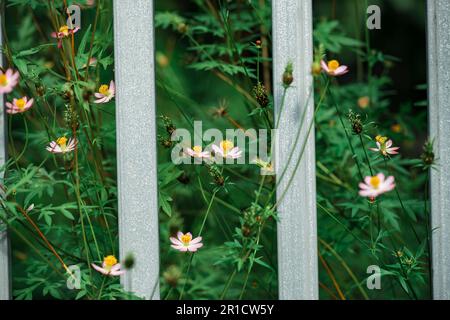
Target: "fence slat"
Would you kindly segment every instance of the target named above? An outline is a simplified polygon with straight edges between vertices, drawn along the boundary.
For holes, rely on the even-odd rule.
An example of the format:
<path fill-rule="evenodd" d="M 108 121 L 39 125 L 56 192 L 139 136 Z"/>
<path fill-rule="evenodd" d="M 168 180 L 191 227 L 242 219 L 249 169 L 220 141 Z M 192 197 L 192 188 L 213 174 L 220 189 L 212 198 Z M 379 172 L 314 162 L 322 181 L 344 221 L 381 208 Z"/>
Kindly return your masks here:
<path fill-rule="evenodd" d="M 430 137 L 435 139 L 436 158 L 438 159 L 438 170 L 432 170 L 431 177 L 431 192 L 432 228 L 438 228 L 433 232 L 432 243 L 433 267 L 433 299 L 450 299 L 450 185 L 449 181 L 450 169 L 450 117 L 450 11 L 450 2 L 446 0 L 428 0 L 428 70 Z"/>
<path fill-rule="evenodd" d="M 0 300 L 8 300 L 10 297 L 10 265 L 9 242 L 8 235 L 6 231 L 0 231 Z M 0 163 L 0 167 L 4 165 L 6 161 L 6 131 L 6 120 L 4 108 L 4 96 L 0 95 Z M 3 17 L 0 13 L 0 45 L 3 44 L 3 36 L 2 27 L 3 23 L 2 21 Z M 3 68 L 3 59 L 0 54 L 0 64 Z M 0 174 L 0 180 L 4 179 L 3 178 L 3 173 Z M 0 4 L 1 7 L 4 4 Z"/>
<path fill-rule="evenodd" d="M 115 66 L 115 74 L 117 86 L 116 113 L 119 210 L 119 230 L 120 252 L 122 260 L 128 253 L 133 253 L 135 260 L 135 267 L 121 278 L 126 289 L 146 298 L 159 299 L 159 236 L 157 194 L 157 177 L 155 99 L 153 1 L 143 0 L 122 0 L 114 2 Z"/>
<path fill-rule="evenodd" d="M 295 172 L 295 177 L 278 209 L 280 220 L 278 224 L 279 299 L 318 299 L 318 279 L 316 209 L 315 144 L 314 129 L 309 136 L 307 145 L 301 162 L 296 172 L 295 167 L 305 140 L 308 125 L 303 126 L 302 132 L 298 143 L 294 146 L 302 115 L 306 104 L 306 125 L 313 120 L 313 107 L 312 94 L 309 103 L 307 103 L 312 84 L 312 78 L 310 74 L 313 54 L 312 29 L 312 5 L 311 0 L 280 0 L 272 2 L 273 12 L 273 40 L 275 112 L 278 116 L 283 93 L 283 89 L 280 84 L 284 69 L 288 62 L 292 62 L 294 67 L 294 79 L 293 87 L 288 90 L 280 120 L 276 150 L 276 164 L 279 178 L 287 163 L 290 153 L 295 152 L 283 178 L 277 183 L 277 195 L 279 200 L 288 185 L 289 179 Z"/>

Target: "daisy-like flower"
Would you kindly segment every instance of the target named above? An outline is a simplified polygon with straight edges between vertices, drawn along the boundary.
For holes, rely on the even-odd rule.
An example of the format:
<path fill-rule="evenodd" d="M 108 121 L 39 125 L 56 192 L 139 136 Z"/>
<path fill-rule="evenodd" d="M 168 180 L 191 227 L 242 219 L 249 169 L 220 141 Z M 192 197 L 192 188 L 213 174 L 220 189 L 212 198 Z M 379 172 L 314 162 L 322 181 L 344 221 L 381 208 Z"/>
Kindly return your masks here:
<path fill-rule="evenodd" d="M 202 147 L 200 146 L 195 146 L 191 148 L 185 148 L 184 152 L 189 156 L 193 157 L 194 158 L 208 158 L 210 157 L 210 153 L 207 151 L 203 151 Z"/>
<path fill-rule="evenodd" d="M 378 152 L 385 157 L 389 157 L 387 156 L 392 155 L 398 154 L 397 150 L 401 148 L 397 147 L 392 147 L 393 143 L 394 142 L 386 137 L 383 137 L 379 135 L 375 137 L 377 148 L 369 148 L 371 151 Z"/>
<path fill-rule="evenodd" d="M 327 63 L 323 60 L 321 62 L 322 69 L 329 75 L 332 76 L 340 76 L 345 74 L 349 72 L 349 71 L 348 67 L 344 65 L 340 65 L 340 63 L 336 60 L 332 60 Z"/>
<path fill-rule="evenodd" d="M 235 159 L 240 158 L 243 152 L 239 150 L 239 147 L 234 147 L 234 145 L 232 141 L 228 140 L 224 140 L 220 142 L 219 146 L 215 145 L 212 145 L 212 149 L 214 150 L 215 154 L 221 156 L 222 158 L 226 158 Z"/>
<path fill-rule="evenodd" d="M 182 252 L 188 252 L 186 251 L 195 252 L 203 246 L 202 239 L 202 237 L 197 237 L 193 239 L 191 233 L 189 232 L 185 234 L 183 234 L 180 230 L 177 234 L 177 238 L 173 237 L 170 237 L 171 245 L 171 247 Z"/>
<path fill-rule="evenodd" d="M 5 73 L 4 73 L 0 69 L 0 95 L 6 94 L 12 92 L 14 88 L 17 84 L 19 79 L 19 72 L 17 71 L 15 72 L 11 69 L 7 69 Z"/>
<path fill-rule="evenodd" d="M 252 162 L 261 168 L 261 174 L 264 175 L 273 175 L 275 174 L 273 164 L 270 162 L 265 161 L 257 157 L 252 161 Z"/>
<path fill-rule="evenodd" d="M 58 39 L 58 48 L 61 48 L 62 46 L 62 40 L 67 37 L 70 36 L 80 30 L 80 28 L 78 27 L 73 28 L 75 29 L 71 29 L 66 25 L 64 25 L 60 27 L 58 32 L 53 32 L 51 33 L 51 37 Z"/>
<path fill-rule="evenodd" d="M 99 98 L 93 102 L 98 104 L 102 103 L 106 103 L 110 101 L 115 95 L 115 84 L 113 80 L 112 79 L 109 86 L 105 84 L 100 86 L 99 90 L 96 94 L 95 92 L 95 98 Z"/>
<path fill-rule="evenodd" d="M 6 112 L 10 114 L 13 114 L 22 113 L 26 111 L 31 108 L 34 102 L 33 98 L 29 100 L 26 96 L 19 99 L 14 98 L 12 103 L 10 102 L 6 102 Z"/>
<path fill-rule="evenodd" d="M 121 269 L 121 265 L 117 260 L 115 256 L 111 255 L 105 257 L 102 263 L 101 267 L 95 264 L 91 264 L 92 267 L 97 271 L 105 275 L 110 276 L 119 276 L 125 273 L 125 271 Z"/>
<path fill-rule="evenodd" d="M 89 60 L 89 63 L 85 64 L 80 68 L 83 69 L 84 69 L 88 67 L 94 67 L 96 66 L 98 61 L 97 60 L 95 57 L 91 57 Z"/>
<path fill-rule="evenodd" d="M 59 138 L 55 141 L 50 142 L 49 146 L 46 147 L 46 150 L 52 153 L 58 154 L 62 154 L 67 153 L 73 151 L 76 147 L 77 143 L 76 139 L 72 138 L 68 139 L 64 136 Z"/>
<path fill-rule="evenodd" d="M 390 191 L 395 188 L 394 178 L 392 175 L 385 179 L 385 175 L 382 173 L 380 173 L 373 177 L 369 176 L 365 177 L 364 182 L 359 183 L 360 192 L 359 190 L 359 195 L 364 197 L 368 197 L 373 199 L 382 194 Z"/>

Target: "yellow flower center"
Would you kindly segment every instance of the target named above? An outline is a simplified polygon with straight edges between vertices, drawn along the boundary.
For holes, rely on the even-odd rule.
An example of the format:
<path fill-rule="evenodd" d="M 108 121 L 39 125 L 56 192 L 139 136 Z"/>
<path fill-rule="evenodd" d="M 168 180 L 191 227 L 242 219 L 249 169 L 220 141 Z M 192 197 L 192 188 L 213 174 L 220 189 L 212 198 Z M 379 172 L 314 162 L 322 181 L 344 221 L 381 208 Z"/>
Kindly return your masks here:
<path fill-rule="evenodd" d="M 192 236 L 189 234 L 185 234 L 181 236 L 181 241 L 186 245 L 188 245 L 192 239 Z"/>
<path fill-rule="evenodd" d="M 192 149 L 193 151 L 197 153 L 201 153 L 202 151 L 202 147 L 200 146 L 194 146 Z"/>
<path fill-rule="evenodd" d="M 375 188 L 375 189 L 379 189 L 378 188 L 380 184 L 380 180 L 378 176 L 373 176 L 372 178 L 371 176 L 370 182 L 371 186 Z"/>
<path fill-rule="evenodd" d="M 21 99 L 16 100 L 16 106 L 20 109 L 22 110 L 25 106 L 26 104 L 25 100 L 21 98 Z"/>
<path fill-rule="evenodd" d="M 328 62 L 328 69 L 331 71 L 335 71 L 340 65 L 338 61 L 336 60 L 332 60 Z"/>
<path fill-rule="evenodd" d="M 0 74 L 0 86 L 6 86 L 8 82 L 7 76 L 4 74 Z"/>
<path fill-rule="evenodd" d="M 59 30 L 59 32 L 63 34 L 65 36 L 67 36 L 69 33 L 69 27 L 66 25 L 62 26 L 61 26 Z"/>
<path fill-rule="evenodd" d="M 233 142 L 228 140 L 225 140 L 220 143 L 220 148 L 223 150 L 224 154 L 227 154 L 228 151 L 234 147 L 234 146 Z"/>
<path fill-rule="evenodd" d="M 107 85 L 102 85 L 101 87 L 100 85 L 99 92 L 100 93 L 104 95 L 108 95 L 109 93 L 109 86 Z"/>
<path fill-rule="evenodd" d="M 118 262 L 115 256 L 111 255 L 110 255 L 104 258 L 104 264 L 106 268 L 110 268 L 118 263 Z"/>
<path fill-rule="evenodd" d="M 383 145 L 384 145 L 384 144 L 387 140 L 389 138 L 385 137 L 379 135 L 375 137 L 376 141 Z"/>
<path fill-rule="evenodd" d="M 65 147 L 68 140 L 66 137 L 61 137 L 56 140 L 56 141 L 59 146 L 64 147 Z"/>

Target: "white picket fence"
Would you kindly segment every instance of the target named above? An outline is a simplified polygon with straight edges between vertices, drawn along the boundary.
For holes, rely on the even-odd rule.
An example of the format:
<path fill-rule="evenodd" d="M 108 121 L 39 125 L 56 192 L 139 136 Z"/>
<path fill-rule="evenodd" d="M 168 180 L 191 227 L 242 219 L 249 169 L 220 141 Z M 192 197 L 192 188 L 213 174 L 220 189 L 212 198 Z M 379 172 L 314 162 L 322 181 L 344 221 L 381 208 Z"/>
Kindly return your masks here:
<path fill-rule="evenodd" d="M 157 194 L 157 161 L 152 146 L 145 148 L 133 145 L 136 136 L 143 137 L 138 140 L 156 144 L 154 42 L 153 32 L 141 32 L 144 24 L 148 30 L 153 30 L 153 0 L 114 0 L 115 65 L 117 91 L 116 104 L 119 207 L 119 236 L 121 257 L 128 253 L 134 253 L 136 265 L 133 271 L 123 276 L 122 282 L 125 287 L 148 299 L 159 299 L 159 234 Z M 433 235 L 433 286 L 435 299 L 450 299 L 450 63 L 450 0 L 428 0 L 428 45 L 430 136 L 436 138 L 436 155 L 439 160 L 439 171 L 432 171 L 432 227 L 437 228 Z M 318 299 L 318 276 L 315 178 L 315 138 L 311 133 L 299 170 L 295 171 L 295 162 L 287 167 L 286 175 L 295 174 L 295 178 L 279 209 L 280 220 L 278 227 L 279 299 Z M 280 121 L 280 134 L 284 139 L 278 142 L 276 163 L 283 168 L 290 150 L 295 150 L 294 155 L 299 155 L 299 146 L 294 145 L 295 136 L 311 85 L 310 67 L 312 62 L 312 0 L 273 0 L 273 47 L 274 79 L 278 79 L 288 61 L 292 61 L 295 66 L 296 88 L 289 91 Z M 10 299 L 10 255 L 7 235 L 3 232 L 0 236 L 0 300 Z M 5 162 L 6 145 L 4 109 L 0 113 L 0 165 Z M 306 121 L 312 121 L 313 107 L 310 103 L 306 108 Z M 282 92 L 275 88 L 275 104 L 279 106 Z M 282 181 L 277 187 L 282 192 L 287 184 Z M 306 136 L 305 129 L 299 141 L 303 141 Z M 4 102 L 0 96 L 0 106 Z M 135 149 L 142 150 L 136 154 Z"/>

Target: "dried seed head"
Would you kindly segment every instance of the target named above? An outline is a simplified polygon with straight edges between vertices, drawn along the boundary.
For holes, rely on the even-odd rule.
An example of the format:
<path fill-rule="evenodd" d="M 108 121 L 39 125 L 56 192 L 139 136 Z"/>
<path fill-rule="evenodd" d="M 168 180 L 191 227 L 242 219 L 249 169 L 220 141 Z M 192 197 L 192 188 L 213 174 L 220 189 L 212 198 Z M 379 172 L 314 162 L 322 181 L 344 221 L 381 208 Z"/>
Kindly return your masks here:
<path fill-rule="evenodd" d="M 45 93 L 45 88 L 44 86 L 40 84 L 41 85 L 37 85 L 36 88 L 36 92 L 38 96 L 43 96 Z"/>
<path fill-rule="evenodd" d="M 362 133 L 364 128 L 363 123 L 359 114 L 355 113 L 351 110 L 350 110 L 348 114 L 348 118 L 351 124 L 353 133 L 358 135 Z"/>
<path fill-rule="evenodd" d="M 168 267 L 166 271 L 163 272 L 163 277 L 164 279 L 170 286 L 175 287 L 177 286 L 179 280 L 180 280 L 182 273 L 180 269 L 176 266 L 174 265 L 172 265 Z"/>
<path fill-rule="evenodd" d="M 65 105 L 65 110 L 63 114 L 65 123 L 66 123 L 66 126 L 72 129 L 77 130 L 79 126 L 79 119 L 78 115 L 75 110 L 73 110 L 69 105 Z"/>
<path fill-rule="evenodd" d="M 210 176 L 214 179 L 214 183 L 219 186 L 223 186 L 225 183 L 225 179 L 217 166 L 216 166 L 213 165 L 209 167 L 209 172 Z"/>
<path fill-rule="evenodd" d="M 261 82 L 258 82 L 258 83 L 253 89 L 254 96 L 261 108 L 266 108 L 269 103 L 269 100 L 266 88 L 265 87 Z"/>
<path fill-rule="evenodd" d="M 421 155 L 421 159 L 423 163 L 424 168 L 428 168 L 432 167 L 435 163 L 435 154 L 433 149 L 434 149 L 433 145 L 433 141 L 427 140 L 424 145 L 423 148 L 423 152 Z"/>

